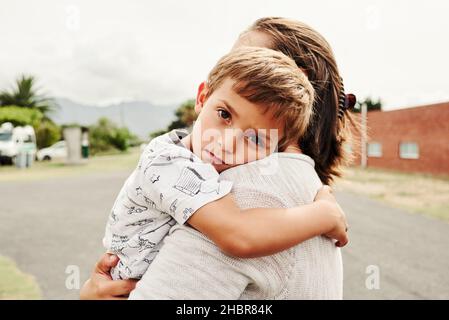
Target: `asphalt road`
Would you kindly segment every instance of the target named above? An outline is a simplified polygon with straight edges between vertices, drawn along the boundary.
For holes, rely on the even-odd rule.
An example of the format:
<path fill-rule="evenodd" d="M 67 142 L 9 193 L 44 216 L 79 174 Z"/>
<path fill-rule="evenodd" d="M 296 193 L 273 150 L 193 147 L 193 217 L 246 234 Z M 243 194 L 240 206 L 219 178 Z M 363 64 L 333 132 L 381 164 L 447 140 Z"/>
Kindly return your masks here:
<path fill-rule="evenodd" d="M 79 291 L 76 287 L 76 274 L 79 269 L 81 284 L 86 280 L 94 264 L 103 251 L 101 241 L 107 216 L 114 200 L 129 172 L 118 172 L 111 174 L 102 174 L 78 177 L 51 179 L 41 181 L 0 183 L 0 254 L 10 257 L 16 261 L 20 269 L 35 276 L 46 299 L 78 299 Z M 359 196 L 339 192 L 337 196 L 349 219 L 351 242 L 343 251 L 345 275 L 344 299 L 449 299 L 449 223 L 391 208 L 374 201 Z"/>

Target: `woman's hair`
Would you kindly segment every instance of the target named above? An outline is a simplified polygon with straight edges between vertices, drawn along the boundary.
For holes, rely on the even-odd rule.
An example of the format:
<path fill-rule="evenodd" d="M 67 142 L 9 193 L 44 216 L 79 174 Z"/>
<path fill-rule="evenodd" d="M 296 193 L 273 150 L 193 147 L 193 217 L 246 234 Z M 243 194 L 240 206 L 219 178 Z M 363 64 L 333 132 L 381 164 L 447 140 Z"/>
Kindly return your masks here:
<path fill-rule="evenodd" d="M 208 89 L 206 97 L 208 97 L 223 84 L 226 79 L 234 79 L 233 89 L 237 94 L 247 100 L 260 106 L 262 115 L 269 111 L 269 116 L 274 118 L 278 123 L 282 124 L 284 133 L 278 143 L 278 148 L 284 147 L 289 143 L 297 141 L 304 135 L 312 115 L 314 99 L 314 89 L 304 72 L 298 72 L 298 67 L 293 59 L 278 51 L 266 48 L 246 47 L 230 52 L 220 59 L 208 75 L 207 84 Z"/>
<path fill-rule="evenodd" d="M 341 176 L 341 165 L 348 163 L 350 154 L 344 149 L 351 136 L 348 121 L 358 127 L 350 112 L 344 110 L 344 88 L 333 52 L 329 44 L 321 34 L 305 24 L 294 20 L 276 17 L 268 17 L 257 20 L 245 33 L 253 31 L 263 32 L 271 38 L 269 48 L 280 51 L 294 60 L 299 68 L 306 73 L 315 90 L 315 100 L 313 108 L 314 112 L 305 135 L 299 139 L 299 145 L 303 152 L 311 157 L 315 162 L 315 168 L 323 183 L 330 184 L 337 177 Z"/>

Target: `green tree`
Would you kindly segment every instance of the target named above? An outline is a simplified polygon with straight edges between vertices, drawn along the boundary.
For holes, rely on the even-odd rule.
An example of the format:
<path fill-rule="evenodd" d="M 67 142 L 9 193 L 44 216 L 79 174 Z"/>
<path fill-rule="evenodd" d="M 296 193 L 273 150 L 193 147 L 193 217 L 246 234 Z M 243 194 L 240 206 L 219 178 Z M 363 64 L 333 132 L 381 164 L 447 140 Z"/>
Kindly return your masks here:
<path fill-rule="evenodd" d="M 15 126 L 19 126 L 30 125 L 37 129 L 40 123 L 43 118 L 43 114 L 39 110 L 33 109 L 27 109 L 22 107 L 14 106 L 5 106 L 0 108 L 0 124 L 6 122 L 11 122 Z"/>
<path fill-rule="evenodd" d="M 168 125 L 167 129 L 163 129 L 152 132 L 149 136 L 150 138 L 154 138 L 158 136 L 168 132 L 174 129 L 185 128 L 192 126 L 194 122 L 197 118 L 197 114 L 196 114 L 194 109 L 195 105 L 195 99 L 190 99 L 182 103 L 175 111 L 175 120 Z"/>
<path fill-rule="evenodd" d="M 353 111 L 357 113 L 360 113 L 363 105 L 366 105 L 367 107 L 367 111 L 381 111 L 382 109 L 382 103 L 381 99 L 379 99 L 375 100 L 370 97 L 368 97 L 364 100 L 362 101 L 357 103 L 357 104 Z"/>
<path fill-rule="evenodd" d="M 190 99 L 185 102 L 175 111 L 175 115 L 176 119 L 167 127 L 168 131 L 175 129 L 190 127 L 193 123 L 196 120 L 197 116 L 194 110 L 195 105 L 195 101 L 194 99 Z"/>
<path fill-rule="evenodd" d="M 57 106 L 54 100 L 44 95 L 38 93 L 38 89 L 36 87 L 35 78 L 32 76 L 28 76 L 22 75 L 20 78 L 16 79 L 15 86 L 10 91 L 4 90 L 0 92 L 0 106 L 4 106 L 15 105 L 15 106 L 39 110 L 43 114 L 46 119 L 49 113 L 55 110 Z"/>

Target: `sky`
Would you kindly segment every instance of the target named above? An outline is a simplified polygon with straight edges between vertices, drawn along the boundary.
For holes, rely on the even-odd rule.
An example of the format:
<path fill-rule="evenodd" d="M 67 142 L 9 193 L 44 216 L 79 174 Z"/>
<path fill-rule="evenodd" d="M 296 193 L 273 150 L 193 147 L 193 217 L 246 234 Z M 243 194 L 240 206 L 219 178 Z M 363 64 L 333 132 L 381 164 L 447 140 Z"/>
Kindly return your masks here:
<path fill-rule="evenodd" d="M 139 1 L 88 0 L 84 1 L 52 0 L 27 1 L 23 0 L 0 0 L 0 89 L 9 89 L 20 74 L 35 75 L 42 91 L 51 96 L 68 98 L 81 103 L 101 106 L 124 101 L 145 100 L 159 105 L 176 104 L 195 96 L 198 84 L 203 81 L 217 60 L 229 51 L 239 34 L 258 18 L 266 16 L 282 16 L 305 22 L 320 32 L 332 46 L 348 93 L 353 92 L 361 99 L 369 96 L 382 99 L 385 110 L 449 101 L 449 18 L 449 2 L 444 0 L 410 1 L 403 0 L 383 1 L 344 0 L 334 1 L 241 0 Z"/>

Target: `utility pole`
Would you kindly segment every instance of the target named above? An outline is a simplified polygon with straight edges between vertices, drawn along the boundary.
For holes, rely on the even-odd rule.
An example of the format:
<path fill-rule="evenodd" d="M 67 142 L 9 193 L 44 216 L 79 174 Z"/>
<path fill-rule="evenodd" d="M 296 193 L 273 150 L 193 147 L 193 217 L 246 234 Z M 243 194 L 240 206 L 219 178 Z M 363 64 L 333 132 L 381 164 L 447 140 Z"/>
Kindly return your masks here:
<path fill-rule="evenodd" d="M 361 108 L 361 158 L 361 168 L 364 168 L 363 169 L 367 167 L 367 105 L 366 103 L 362 103 Z"/>

